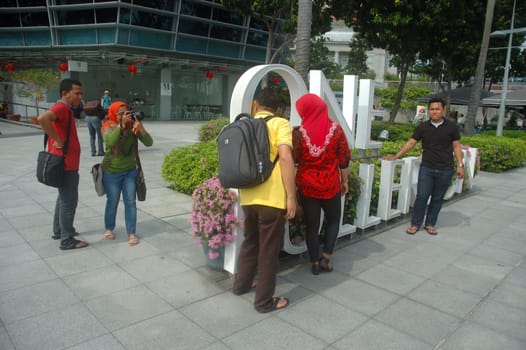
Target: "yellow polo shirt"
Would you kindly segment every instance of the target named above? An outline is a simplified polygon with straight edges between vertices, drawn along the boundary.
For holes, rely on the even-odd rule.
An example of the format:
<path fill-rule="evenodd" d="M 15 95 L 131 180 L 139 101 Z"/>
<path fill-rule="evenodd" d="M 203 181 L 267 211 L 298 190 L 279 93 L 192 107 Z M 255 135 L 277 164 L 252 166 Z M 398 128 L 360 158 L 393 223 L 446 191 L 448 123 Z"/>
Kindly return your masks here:
<path fill-rule="evenodd" d="M 282 209 L 286 209 L 286 195 L 285 190 L 281 176 L 281 171 L 278 159 L 271 175 L 265 182 L 257 186 L 240 190 L 240 199 L 241 205 L 262 205 Z M 286 145 L 292 148 L 292 135 L 289 121 L 283 118 L 275 117 L 267 122 L 270 145 L 270 157 L 273 161 L 278 154 L 278 147 L 281 145 Z M 253 118 L 264 118 L 272 114 L 268 112 L 259 112 Z"/>

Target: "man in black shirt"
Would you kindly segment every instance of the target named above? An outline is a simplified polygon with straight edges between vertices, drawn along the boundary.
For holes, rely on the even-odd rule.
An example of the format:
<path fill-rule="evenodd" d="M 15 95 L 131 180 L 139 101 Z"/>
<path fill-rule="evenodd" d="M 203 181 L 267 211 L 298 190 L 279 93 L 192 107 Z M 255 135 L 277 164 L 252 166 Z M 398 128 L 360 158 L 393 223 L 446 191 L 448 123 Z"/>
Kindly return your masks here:
<path fill-rule="evenodd" d="M 395 156 L 386 157 L 390 160 L 398 159 L 414 147 L 418 142 L 422 140 L 422 161 L 419 171 L 417 193 L 413 208 L 411 226 L 405 231 L 412 235 L 416 233 L 424 222 L 424 229 L 431 235 L 437 235 L 438 232 L 435 227 L 442 205 L 443 199 L 455 170 L 453 158 L 453 152 L 457 161 L 456 173 L 459 179 L 464 177 L 463 157 L 460 142 L 460 134 L 456 124 L 444 118 L 445 102 L 441 99 L 431 99 L 428 104 L 429 120 L 422 123 L 416 127 L 411 138 L 405 143 Z"/>

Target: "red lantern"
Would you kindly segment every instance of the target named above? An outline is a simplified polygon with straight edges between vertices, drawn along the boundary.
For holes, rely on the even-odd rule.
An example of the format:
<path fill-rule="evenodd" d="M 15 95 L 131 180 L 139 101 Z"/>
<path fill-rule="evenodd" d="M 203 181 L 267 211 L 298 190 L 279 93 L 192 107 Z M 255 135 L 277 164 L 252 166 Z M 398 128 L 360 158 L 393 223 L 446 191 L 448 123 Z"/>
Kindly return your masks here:
<path fill-rule="evenodd" d="M 273 79 L 273 83 L 276 85 L 280 84 L 281 80 L 281 77 L 276 77 Z"/>
<path fill-rule="evenodd" d="M 4 67 L 7 72 L 11 72 L 15 71 L 15 67 L 14 64 L 8 63 L 10 64 L 6 64 L 5 67 Z"/>
<path fill-rule="evenodd" d="M 215 74 L 211 71 L 207 71 L 205 75 L 206 75 L 206 78 L 211 79 L 213 79 L 214 75 Z"/>
<path fill-rule="evenodd" d="M 65 72 L 68 71 L 69 68 L 67 63 L 61 63 L 58 67 L 61 72 Z"/>
<path fill-rule="evenodd" d="M 137 73 L 137 66 L 133 64 L 129 64 L 131 65 L 128 65 L 128 71 L 130 74 L 134 74 Z"/>

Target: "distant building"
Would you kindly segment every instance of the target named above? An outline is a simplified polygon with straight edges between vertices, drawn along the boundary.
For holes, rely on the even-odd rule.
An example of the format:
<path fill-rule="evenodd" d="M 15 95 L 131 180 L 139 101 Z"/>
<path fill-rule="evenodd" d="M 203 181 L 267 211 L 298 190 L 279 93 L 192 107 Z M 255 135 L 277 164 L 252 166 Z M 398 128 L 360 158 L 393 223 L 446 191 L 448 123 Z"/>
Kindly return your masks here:
<path fill-rule="evenodd" d="M 347 66 L 348 60 L 348 54 L 351 49 L 350 43 L 355 33 L 352 29 L 346 26 L 343 21 L 333 21 L 332 26 L 332 30 L 324 34 L 323 37 L 327 39 L 325 45 L 329 50 L 335 62 L 339 64 L 343 68 Z M 376 73 L 376 82 L 384 82 L 384 75 L 388 72 L 393 74 L 397 73 L 396 68 L 389 66 L 389 55 L 384 49 L 374 49 L 367 52 L 367 64 L 368 68 Z"/>

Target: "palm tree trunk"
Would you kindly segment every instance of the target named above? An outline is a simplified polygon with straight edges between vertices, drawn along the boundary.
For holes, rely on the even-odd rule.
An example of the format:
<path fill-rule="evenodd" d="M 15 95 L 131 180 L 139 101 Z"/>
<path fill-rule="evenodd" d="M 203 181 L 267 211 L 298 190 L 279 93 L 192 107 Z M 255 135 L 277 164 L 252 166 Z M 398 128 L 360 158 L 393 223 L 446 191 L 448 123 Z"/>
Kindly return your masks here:
<path fill-rule="evenodd" d="M 395 102 L 392 110 L 391 111 L 389 119 L 389 123 L 394 123 L 397 114 L 400 108 L 401 100 L 402 98 L 409 69 L 409 63 L 404 62 L 401 67 L 400 76 L 400 81 L 396 97 L 395 98 Z"/>
<path fill-rule="evenodd" d="M 310 48 L 311 36 L 312 14 L 312 0 L 299 0 L 298 4 L 297 38 L 296 43 L 295 68 L 308 86 L 308 75 L 310 63 Z"/>

